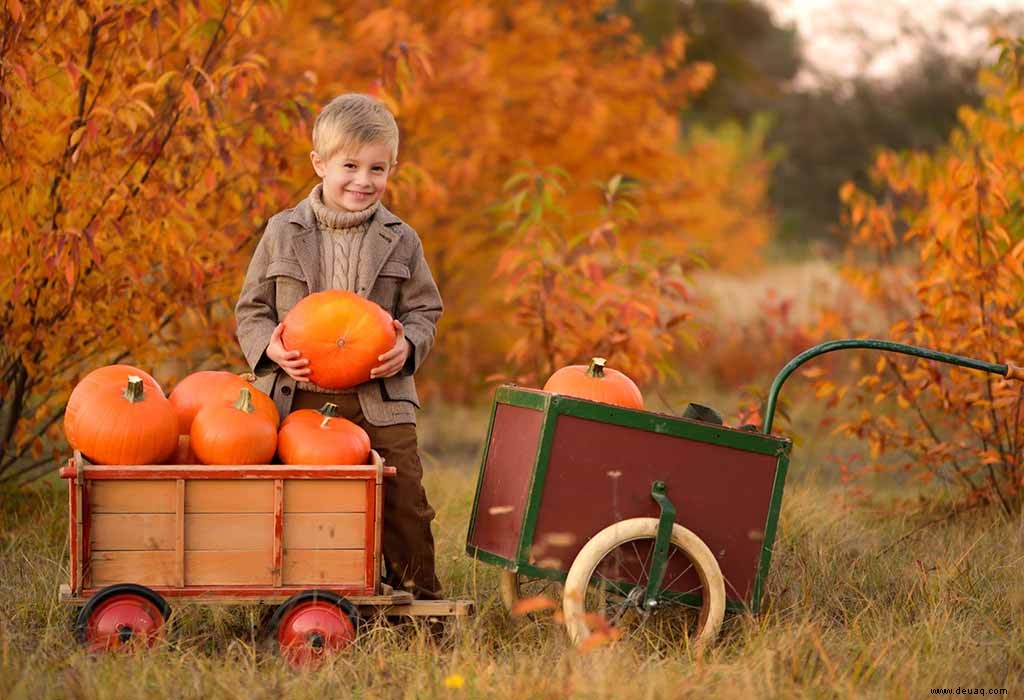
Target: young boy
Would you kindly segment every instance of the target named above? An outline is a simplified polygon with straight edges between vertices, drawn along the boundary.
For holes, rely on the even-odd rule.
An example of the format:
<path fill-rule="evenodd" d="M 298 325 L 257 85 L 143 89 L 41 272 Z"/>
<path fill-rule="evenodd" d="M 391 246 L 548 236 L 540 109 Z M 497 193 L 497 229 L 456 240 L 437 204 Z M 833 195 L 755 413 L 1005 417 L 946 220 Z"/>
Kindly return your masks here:
<path fill-rule="evenodd" d="M 243 353 L 258 378 L 255 386 L 273 397 L 282 416 L 302 408 L 318 409 L 327 401 L 338 404 L 341 415 L 363 427 L 386 464 L 397 467 L 397 476 L 384 482 L 382 548 L 388 574 L 385 582 L 395 588 L 408 590 L 421 599 L 438 599 L 442 593 L 435 572 L 433 537 L 429 526 L 434 514 L 421 483 L 422 469 L 417 446 L 415 409 L 420 407 L 413 376 L 431 349 L 442 308 L 440 295 L 427 265 L 417 233 L 379 203 L 397 157 L 399 132 L 393 115 L 377 100 L 362 94 L 344 94 L 331 101 L 318 116 L 313 129 L 312 166 L 322 180 L 301 203 L 272 217 L 252 257 L 236 308 L 237 334 Z M 368 381 L 348 391 L 327 390 L 308 381 L 308 361 L 295 350 L 287 350 L 281 342 L 282 318 L 302 297 L 326 289 L 346 289 L 374 301 L 393 316 L 397 343 L 381 356 Z"/>

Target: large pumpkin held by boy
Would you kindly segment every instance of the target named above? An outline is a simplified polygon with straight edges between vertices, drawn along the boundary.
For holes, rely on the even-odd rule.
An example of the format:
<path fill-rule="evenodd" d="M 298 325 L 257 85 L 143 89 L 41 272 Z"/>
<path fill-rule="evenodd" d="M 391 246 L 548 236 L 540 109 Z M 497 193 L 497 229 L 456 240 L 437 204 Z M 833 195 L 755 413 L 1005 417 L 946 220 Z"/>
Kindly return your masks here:
<path fill-rule="evenodd" d="M 380 363 L 378 358 L 395 344 L 396 335 L 391 316 L 377 304 L 354 293 L 342 290 L 331 290 L 312 294 L 299 301 L 283 319 L 282 341 L 287 350 L 298 350 L 309 363 L 309 381 L 328 389 L 343 389 L 352 387 L 370 380 L 370 371 Z"/>

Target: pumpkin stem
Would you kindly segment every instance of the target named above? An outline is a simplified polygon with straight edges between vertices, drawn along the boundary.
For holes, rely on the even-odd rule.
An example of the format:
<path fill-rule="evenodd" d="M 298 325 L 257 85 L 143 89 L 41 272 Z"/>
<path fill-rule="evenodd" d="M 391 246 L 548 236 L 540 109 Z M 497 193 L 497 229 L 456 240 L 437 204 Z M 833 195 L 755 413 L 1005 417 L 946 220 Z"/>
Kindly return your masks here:
<path fill-rule="evenodd" d="M 249 388 L 241 388 L 239 394 L 239 398 L 234 405 L 235 408 L 248 414 L 255 413 L 255 408 L 252 402 L 252 397 Z"/>
<path fill-rule="evenodd" d="M 326 402 L 323 406 L 318 412 L 322 415 L 326 417 L 334 417 L 338 416 L 339 412 L 339 407 L 335 404 L 330 402 Z"/>
<path fill-rule="evenodd" d="M 246 372 L 238 374 L 239 378 L 240 378 L 249 383 L 254 383 L 257 378 L 255 374 L 251 372 Z"/>
<path fill-rule="evenodd" d="M 131 374 L 128 378 L 128 382 L 126 387 L 122 394 L 125 399 L 131 403 L 136 403 L 144 401 L 144 387 L 142 378 Z"/>
<path fill-rule="evenodd" d="M 593 357 L 586 372 L 586 376 L 591 377 L 600 378 L 604 376 L 603 370 L 607 359 L 599 357 Z"/>
<path fill-rule="evenodd" d="M 329 424 L 333 416 L 325 415 L 321 423 L 320 424 L 320 428 L 321 428 L 325 429 L 329 427 Z"/>

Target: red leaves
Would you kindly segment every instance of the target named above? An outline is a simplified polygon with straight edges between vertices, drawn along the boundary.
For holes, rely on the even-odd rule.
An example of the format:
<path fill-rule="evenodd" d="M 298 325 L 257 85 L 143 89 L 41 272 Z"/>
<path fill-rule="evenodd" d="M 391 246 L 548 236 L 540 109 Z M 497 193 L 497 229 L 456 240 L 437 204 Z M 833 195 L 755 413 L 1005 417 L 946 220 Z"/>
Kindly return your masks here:
<path fill-rule="evenodd" d="M 686 288 L 680 277 L 670 273 L 657 257 L 645 257 L 632 248 L 618 232 L 630 222 L 613 217 L 615 199 L 630 194 L 619 176 L 610 181 L 605 192 L 605 206 L 593 214 L 577 211 L 571 225 L 566 219 L 559 200 L 574 195 L 565 176 L 555 169 L 520 172 L 506 183 L 508 195 L 503 207 L 512 230 L 508 245 L 499 258 L 497 270 L 504 283 L 503 298 L 516 309 L 515 318 L 522 334 L 512 345 L 507 355 L 513 372 L 529 374 L 533 383 L 540 383 L 557 367 L 597 353 L 608 357 L 641 382 L 662 371 L 660 361 L 674 344 L 678 325 L 689 316 L 679 291 Z M 577 227 L 590 225 L 578 233 Z"/>

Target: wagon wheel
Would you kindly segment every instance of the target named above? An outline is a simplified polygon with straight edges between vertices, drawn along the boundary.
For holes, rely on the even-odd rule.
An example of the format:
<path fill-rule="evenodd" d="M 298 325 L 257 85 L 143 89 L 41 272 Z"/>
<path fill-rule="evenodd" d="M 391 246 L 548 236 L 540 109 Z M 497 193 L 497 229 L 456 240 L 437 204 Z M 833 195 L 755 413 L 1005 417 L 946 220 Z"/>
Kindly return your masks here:
<path fill-rule="evenodd" d="M 500 570 L 499 589 L 502 602 L 507 611 L 512 612 L 519 601 L 532 598 L 543 597 L 551 599 L 556 605 L 561 597 L 563 586 L 561 582 L 546 578 L 535 577 L 504 570 Z"/>
<path fill-rule="evenodd" d="M 626 636 L 651 642 L 675 644 L 691 642 L 701 646 L 710 643 L 717 635 L 723 620 L 726 600 L 724 582 L 718 563 L 709 549 L 694 533 L 677 524 L 673 525 L 664 576 L 653 606 L 648 608 L 644 602 L 659 521 L 654 518 L 632 518 L 615 523 L 597 533 L 581 550 L 569 570 L 563 598 L 563 611 L 568 632 L 574 643 L 583 644 L 590 638 L 611 640 Z"/>
<path fill-rule="evenodd" d="M 280 605 L 275 612 L 270 623 L 277 652 L 295 668 L 319 666 L 329 655 L 340 652 L 355 639 L 359 616 L 358 610 L 349 600 L 328 591 L 310 590 L 296 594 Z"/>
<path fill-rule="evenodd" d="M 171 611 L 170 607 L 162 597 L 150 589 L 136 584 L 117 584 L 106 587 L 90 598 L 80 611 L 75 624 L 75 638 L 92 652 L 102 652 L 154 646 L 165 634 L 167 620 Z"/>

